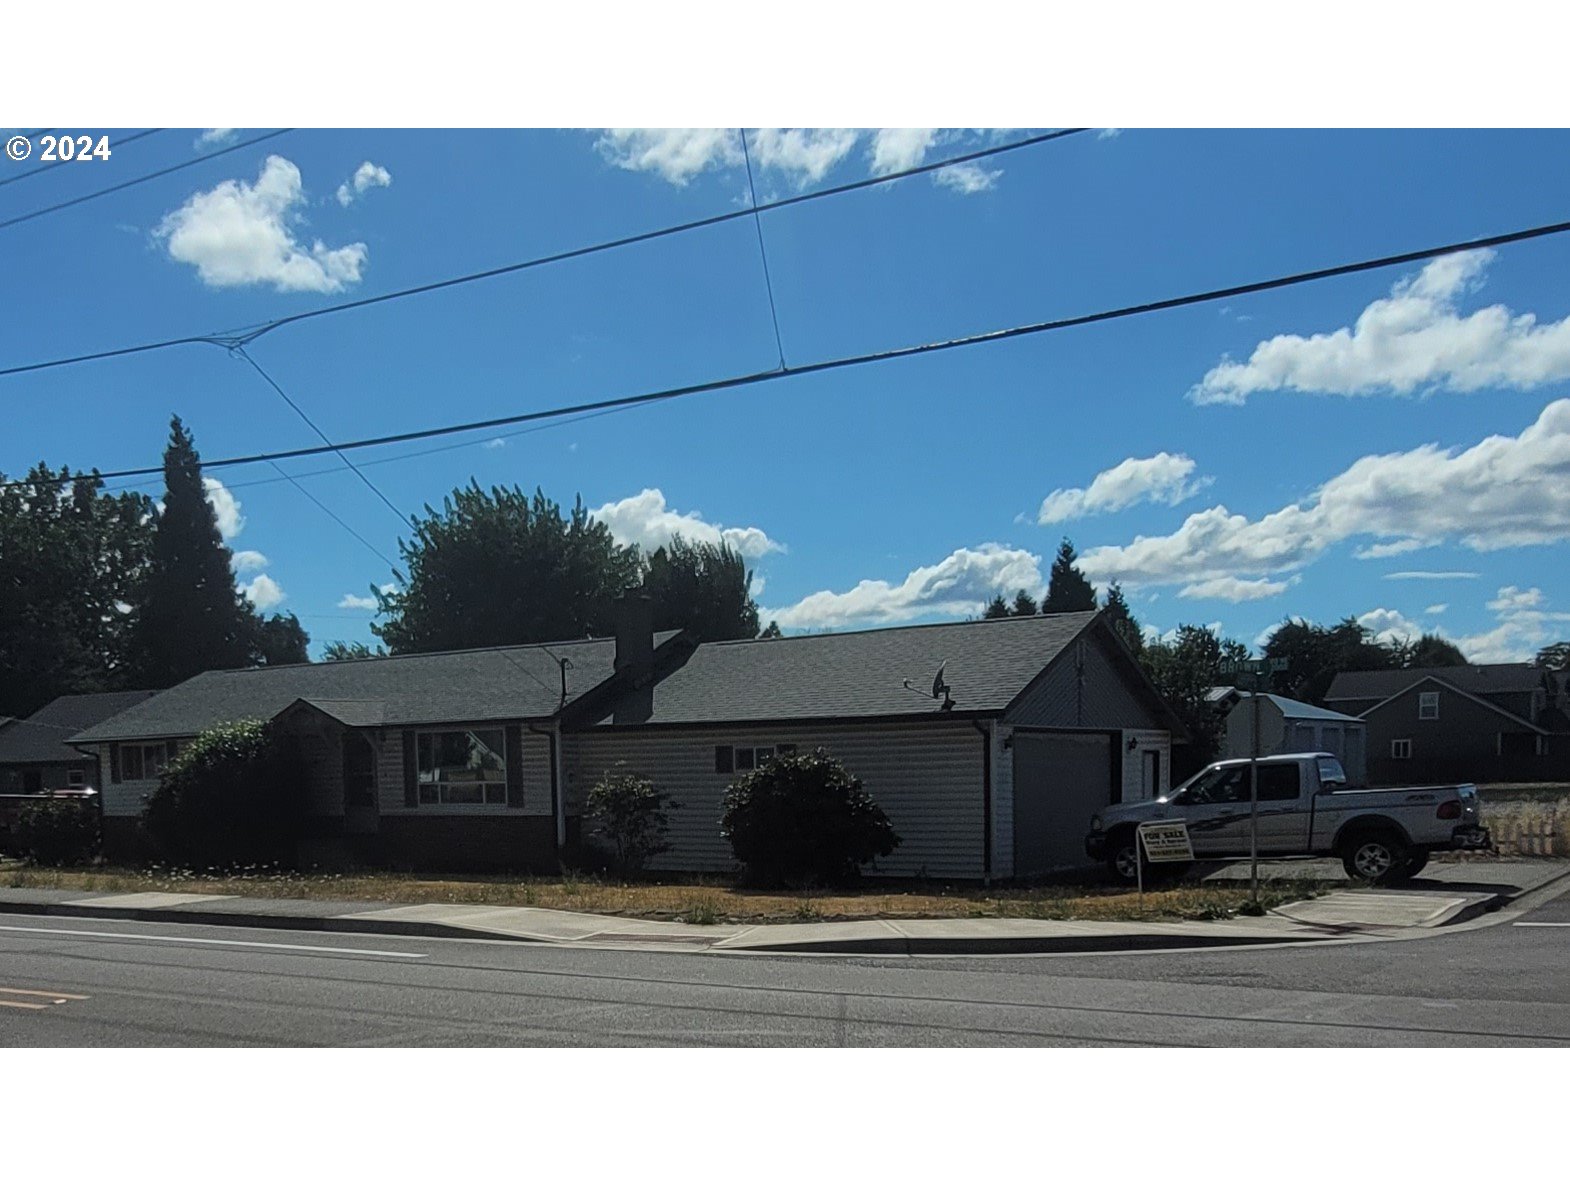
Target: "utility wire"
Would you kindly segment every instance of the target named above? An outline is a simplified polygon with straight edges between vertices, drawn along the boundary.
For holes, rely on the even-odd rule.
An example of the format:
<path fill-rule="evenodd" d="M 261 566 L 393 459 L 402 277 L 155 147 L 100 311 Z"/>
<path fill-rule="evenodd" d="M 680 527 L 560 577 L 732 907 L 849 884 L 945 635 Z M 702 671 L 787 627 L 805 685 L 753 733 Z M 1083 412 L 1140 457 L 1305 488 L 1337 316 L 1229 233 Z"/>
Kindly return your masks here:
<path fill-rule="evenodd" d="M 289 474 L 276 462 L 268 462 L 280 475 L 354 538 L 386 564 L 396 575 L 399 570 L 393 560 L 385 554 L 308 490 L 294 477 Z"/>
<path fill-rule="evenodd" d="M 782 371 L 786 366 L 774 295 L 761 223 L 761 215 L 757 209 L 757 198 L 745 128 L 738 128 L 741 141 L 748 184 L 749 196 L 762 264 L 780 367 Z"/>
<path fill-rule="evenodd" d="M 4 229 L 132 187 L 182 170 L 232 152 L 241 150 L 291 132 L 291 128 L 270 132 L 215 151 L 204 154 L 178 164 L 122 182 L 66 201 L 14 217 L 0 222 L 0 229 Z M 121 354 L 133 350 L 151 350 L 145 347 L 104 354 Z M 174 342 L 191 342 L 187 340 Z"/>
<path fill-rule="evenodd" d="M 193 335 L 0 369 L 0 377 L 198 343 L 230 348 L 237 343 L 247 344 L 274 330 L 303 321 L 489 279 L 672 236 L 779 209 L 881 185 L 1079 134 L 1086 129 L 1074 128 L 1043 133 L 899 171 L 787 197 L 748 209 L 741 209 L 484 270 L 356 300 L 339 303 L 272 320 L 247 332 L 233 336 Z"/>
<path fill-rule="evenodd" d="M 309 427 L 329 447 L 334 444 L 331 440 L 287 393 L 269 373 L 264 370 L 243 346 L 236 346 L 234 352 L 242 358 L 273 388 L 284 401 Z M 388 508 L 398 519 L 401 525 L 407 525 L 408 520 L 404 513 L 342 452 L 335 449 L 337 456 Z"/>
<path fill-rule="evenodd" d="M 11 176 L 0 180 L 1 187 L 47 172 L 63 164 L 73 162 L 73 160 L 61 158 L 17 175 Z M 137 140 L 159 133 L 165 129 L 160 128 L 141 131 L 109 144 L 111 152 Z M 38 137 L 44 132 L 36 132 L 25 137 L 30 139 Z"/>
<path fill-rule="evenodd" d="M 1036 322 L 978 334 L 838 358 L 659 390 L 482 420 L 364 438 L 332 446 L 305 447 L 202 462 L 203 469 L 216 469 L 380 446 L 570 416 L 601 410 L 667 401 L 703 393 L 741 388 L 788 378 L 932 354 L 1200 304 L 1337 277 L 1570 232 L 1570 221 L 1566 221 L 1247 283 L 1059 319 Z M 84 479 L 138 477 L 159 472 L 159 466 L 40 480 L 33 485 L 59 485 Z M 17 484 L 17 479 L 0 486 Z"/>

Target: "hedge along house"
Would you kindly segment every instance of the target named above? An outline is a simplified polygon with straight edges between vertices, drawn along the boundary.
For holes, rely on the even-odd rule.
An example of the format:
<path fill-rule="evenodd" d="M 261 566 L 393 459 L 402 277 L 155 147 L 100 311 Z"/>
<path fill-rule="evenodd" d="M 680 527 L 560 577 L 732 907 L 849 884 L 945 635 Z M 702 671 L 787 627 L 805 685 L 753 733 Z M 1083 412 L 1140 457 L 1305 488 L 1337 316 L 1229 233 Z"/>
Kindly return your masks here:
<path fill-rule="evenodd" d="M 634 672 L 618 664 L 616 639 L 598 639 L 204 673 L 71 738 L 72 745 L 95 754 L 103 766 L 104 843 L 111 856 L 134 857 L 148 852 L 140 821 L 163 767 L 193 736 L 217 724 L 248 719 L 270 721 L 295 744 L 305 767 L 308 829 L 324 860 L 346 856 L 397 866 L 556 870 L 559 849 L 573 835 L 562 800 L 562 731 L 584 699 L 614 696 L 635 685 Z M 691 650 L 680 634 L 646 635 L 636 673 L 646 674 Z"/>
<path fill-rule="evenodd" d="M 1082 843 L 1093 811 L 1111 802 L 1156 795 L 1168 786 L 1172 742 L 1187 736 L 1122 642 L 1098 613 L 1078 613 L 699 645 L 685 661 L 653 676 L 602 717 L 565 735 L 567 812 L 581 813 L 588 790 L 608 770 L 645 774 L 680 806 L 670 813 L 669 851 L 650 863 L 656 870 L 725 871 L 736 866 L 719 829 L 723 791 L 735 777 L 774 756 L 821 747 L 842 761 L 888 814 L 903 843 L 875 869 L 890 875 L 966 879 L 1028 877 L 1086 864 Z M 943 690 L 931 690 L 941 667 Z"/>

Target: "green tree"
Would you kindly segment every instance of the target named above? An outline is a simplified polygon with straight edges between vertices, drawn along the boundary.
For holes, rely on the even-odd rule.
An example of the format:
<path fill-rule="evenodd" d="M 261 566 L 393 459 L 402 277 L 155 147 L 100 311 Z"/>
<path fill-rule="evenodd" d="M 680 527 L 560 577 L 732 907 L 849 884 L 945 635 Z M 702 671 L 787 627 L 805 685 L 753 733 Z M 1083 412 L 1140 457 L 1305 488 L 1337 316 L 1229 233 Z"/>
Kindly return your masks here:
<path fill-rule="evenodd" d="M 1154 641 L 1144 647 L 1142 662 L 1153 683 L 1189 729 L 1193 741 L 1184 754 L 1198 767 L 1215 758 L 1221 743 L 1222 716 L 1205 702 L 1205 694 L 1213 685 L 1229 685 L 1234 679 L 1221 671 L 1221 662 L 1248 658 L 1248 649 L 1235 640 L 1221 638 L 1209 628 L 1185 624 L 1179 626 L 1170 642 Z"/>
<path fill-rule="evenodd" d="M 758 636 L 763 639 L 772 639 L 779 638 L 783 636 L 781 628 L 776 620 L 771 620 Z"/>
<path fill-rule="evenodd" d="M 129 604 L 136 599 L 153 533 L 151 500 L 139 493 L 103 494 L 101 480 L 92 475 L 65 482 L 73 472 L 63 467 L 57 472 L 41 464 L 21 480 L 0 487 L 0 685 L 0 714 L 26 715 L 61 694 L 82 693 L 137 686 L 129 664 Z"/>
<path fill-rule="evenodd" d="M 1395 655 L 1402 666 L 1410 668 L 1426 668 L 1463 666 L 1468 664 L 1467 658 L 1455 644 L 1435 634 L 1423 634 L 1411 643 L 1402 645 L 1395 650 Z"/>
<path fill-rule="evenodd" d="M 1136 656 L 1142 652 L 1145 644 L 1143 635 L 1129 608 L 1120 584 L 1114 580 L 1107 591 L 1103 609 L 1113 630 Z"/>
<path fill-rule="evenodd" d="M 1570 669 L 1570 642 L 1562 641 L 1544 647 L 1539 650 L 1534 660 L 1534 665 L 1542 669 L 1557 670 Z"/>
<path fill-rule="evenodd" d="M 1041 613 L 1048 614 L 1093 611 L 1097 608 L 1095 593 L 1091 583 L 1076 567 L 1076 553 L 1072 543 L 1066 536 L 1062 541 L 1056 558 L 1051 566 L 1047 594 L 1041 606 Z"/>
<path fill-rule="evenodd" d="M 266 618 L 254 617 L 251 636 L 252 659 L 256 664 L 271 666 L 309 662 L 309 636 L 293 613 Z"/>
<path fill-rule="evenodd" d="M 1010 613 L 1009 605 L 1001 593 L 1000 593 L 987 603 L 983 615 L 984 619 L 995 619 L 1008 617 Z"/>
<path fill-rule="evenodd" d="M 1030 616 L 1037 615 L 1039 611 L 1037 600 L 1022 588 L 1017 593 L 1010 612 L 1014 616 Z"/>
<path fill-rule="evenodd" d="M 1324 695 L 1337 674 L 1343 671 L 1387 669 L 1400 665 L 1399 653 L 1392 647 L 1375 641 L 1370 631 L 1354 618 L 1347 617 L 1329 629 L 1300 618 L 1286 620 L 1266 642 L 1262 651 L 1266 658 L 1286 658 L 1289 668 L 1272 676 L 1272 687 L 1281 693 L 1316 705 L 1324 703 Z"/>
<path fill-rule="evenodd" d="M 444 499 L 441 512 L 427 506 L 425 517 L 416 520 L 412 539 L 399 542 L 408 570 L 395 593 L 377 595 L 383 620 L 371 628 L 393 654 L 539 642 L 611 633 L 615 601 L 623 591 L 638 584 L 641 570 L 638 551 L 617 544 L 606 525 L 592 518 L 579 499 L 567 515 L 538 489 L 532 498 L 518 488 L 495 487 L 485 492 L 473 481 Z"/>
<path fill-rule="evenodd" d="M 669 824 L 668 810 L 679 807 L 647 777 L 624 771 L 606 771 L 591 788 L 585 799 L 585 811 L 595 824 L 594 832 L 610 842 L 621 871 L 628 876 L 641 872 L 650 859 L 670 849 L 667 835 Z"/>
<path fill-rule="evenodd" d="M 135 677 L 140 686 L 169 687 L 206 670 L 242 667 L 252 662 L 256 621 L 251 607 L 238 593 L 228 551 L 222 543 L 213 508 L 208 501 L 193 437 L 177 416 L 172 419 L 170 441 L 164 455 L 165 498 L 155 525 L 150 560 L 135 603 L 132 640 Z"/>
<path fill-rule="evenodd" d="M 345 643 L 339 639 L 326 643 L 323 652 L 323 661 L 341 661 L 365 659 L 386 656 L 386 650 L 378 645 L 374 650 L 364 642 Z"/>
<path fill-rule="evenodd" d="M 755 638 L 759 631 L 758 609 L 751 597 L 752 572 L 748 571 L 740 554 L 726 544 L 692 543 L 677 535 L 649 556 L 644 572 L 644 586 L 650 597 L 656 630 L 686 629 L 701 641 Z"/>

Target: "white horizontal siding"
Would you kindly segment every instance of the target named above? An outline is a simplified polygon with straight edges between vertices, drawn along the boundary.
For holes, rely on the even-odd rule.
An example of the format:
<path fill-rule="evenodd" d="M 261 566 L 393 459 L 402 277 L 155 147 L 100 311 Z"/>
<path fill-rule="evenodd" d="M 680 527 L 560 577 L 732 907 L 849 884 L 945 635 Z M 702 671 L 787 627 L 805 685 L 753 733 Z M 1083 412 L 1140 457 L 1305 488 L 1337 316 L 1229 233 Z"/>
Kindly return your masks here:
<path fill-rule="evenodd" d="M 966 721 L 942 721 L 934 723 L 831 725 L 819 728 L 779 726 L 665 731 L 653 726 L 639 729 L 597 729 L 569 735 L 565 750 L 568 813 L 580 813 L 588 789 L 606 771 L 629 771 L 648 776 L 680 806 L 670 816 L 670 851 L 651 863 L 660 870 L 727 871 L 736 866 L 719 828 L 722 794 L 734 775 L 715 772 L 715 744 L 767 746 L 785 743 L 806 750 L 821 746 L 841 760 L 885 811 L 903 844 L 874 868 L 878 873 L 904 876 L 979 877 L 983 860 L 982 736 Z"/>
<path fill-rule="evenodd" d="M 1145 789 L 1143 779 L 1143 757 L 1146 752 L 1160 751 L 1159 779 L 1155 796 L 1167 792 L 1170 784 L 1171 734 L 1163 729 L 1148 730 L 1132 729 L 1122 731 L 1123 763 L 1123 801 L 1149 800 L 1153 796 Z M 1136 747 L 1130 751 L 1128 744 L 1130 739 L 1136 740 Z"/>
<path fill-rule="evenodd" d="M 994 878 L 1007 878 L 1012 876 L 1014 869 L 1014 792 L 1012 748 L 1004 744 L 1012 739 L 1013 729 L 1010 725 L 993 724 L 992 762 L 993 768 L 993 796 L 992 807 L 994 831 L 992 861 Z"/>

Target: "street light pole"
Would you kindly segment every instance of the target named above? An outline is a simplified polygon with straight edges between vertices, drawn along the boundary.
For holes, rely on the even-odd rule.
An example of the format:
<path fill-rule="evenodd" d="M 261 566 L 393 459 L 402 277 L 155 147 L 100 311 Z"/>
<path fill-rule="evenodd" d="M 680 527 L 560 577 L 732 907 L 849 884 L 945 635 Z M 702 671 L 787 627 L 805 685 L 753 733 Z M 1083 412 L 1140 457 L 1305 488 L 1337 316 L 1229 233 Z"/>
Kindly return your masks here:
<path fill-rule="evenodd" d="M 1252 689 L 1252 737 L 1250 767 L 1250 867 L 1251 901 L 1257 911 L 1259 899 L 1257 819 L 1258 815 L 1258 760 L 1260 752 L 1260 718 L 1259 675 L 1251 675 Z"/>

